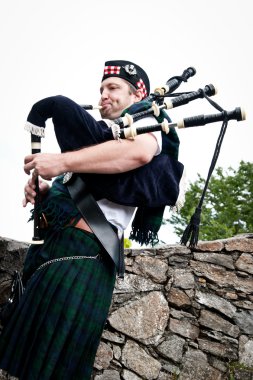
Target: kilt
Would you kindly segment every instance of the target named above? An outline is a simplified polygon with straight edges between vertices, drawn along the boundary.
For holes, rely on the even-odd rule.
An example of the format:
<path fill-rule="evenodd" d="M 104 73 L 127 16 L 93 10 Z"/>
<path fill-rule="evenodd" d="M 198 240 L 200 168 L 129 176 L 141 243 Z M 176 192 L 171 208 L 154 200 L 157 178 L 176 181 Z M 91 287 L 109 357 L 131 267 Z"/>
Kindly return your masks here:
<path fill-rule="evenodd" d="M 28 251 L 24 268 L 24 277 L 27 281 L 25 292 L 17 309 L 10 320 L 4 328 L 0 338 L 0 367 L 13 376 L 17 377 L 21 380 L 89 380 L 92 372 L 94 360 L 110 305 L 115 281 L 115 268 L 111 259 L 103 250 L 93 234 L 74 227 L 68 226 L 51 232 L 43 245 L 31 246 Z M 97 259 L 90 258 L 55 262 L 37 271 L 36 268 L 44 262 L 57 258 L 77 255 L 94 257 L 99 254 L 101 258 Z"/>

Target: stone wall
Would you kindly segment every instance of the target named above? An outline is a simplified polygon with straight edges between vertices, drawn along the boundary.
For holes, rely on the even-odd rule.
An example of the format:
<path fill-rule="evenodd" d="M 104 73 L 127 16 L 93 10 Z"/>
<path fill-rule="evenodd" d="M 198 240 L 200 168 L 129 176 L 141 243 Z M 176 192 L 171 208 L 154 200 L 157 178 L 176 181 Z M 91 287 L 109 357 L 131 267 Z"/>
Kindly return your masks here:
<path fill-rule="evenodd" d="M 206 242 L 200 242 L 197 248 L 192 250 L 182 245 L 170 245 L 155 249 L 126 250 L 126 279 L 117 281 L 108 321 L 105 327 L 95 363 L 93 375 L 93 380 L 173 380 L 218 380 L 222 379 L 237 380 L 253 379 L 253 233 L 228 239 Z M 22 262 L 27 248 L 25 244 L 2 238 L 0 242 L 0 301 L 7 294 L 8 272 L 10 268 L 18 268 Z"/>

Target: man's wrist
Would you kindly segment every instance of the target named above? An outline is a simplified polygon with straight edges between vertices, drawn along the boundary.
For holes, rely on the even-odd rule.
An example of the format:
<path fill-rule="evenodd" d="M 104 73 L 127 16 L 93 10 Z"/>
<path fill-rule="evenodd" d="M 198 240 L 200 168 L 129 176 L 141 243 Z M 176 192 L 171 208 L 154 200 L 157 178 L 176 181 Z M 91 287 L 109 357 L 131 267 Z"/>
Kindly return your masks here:
<path fill-rule="evenodd" d="M 71 159 L 70 152 L 67 152 L 60 154 L 60 173 L 58 174 L 63 174 L 63 173 L 72 171 L 71 168 Z"/>

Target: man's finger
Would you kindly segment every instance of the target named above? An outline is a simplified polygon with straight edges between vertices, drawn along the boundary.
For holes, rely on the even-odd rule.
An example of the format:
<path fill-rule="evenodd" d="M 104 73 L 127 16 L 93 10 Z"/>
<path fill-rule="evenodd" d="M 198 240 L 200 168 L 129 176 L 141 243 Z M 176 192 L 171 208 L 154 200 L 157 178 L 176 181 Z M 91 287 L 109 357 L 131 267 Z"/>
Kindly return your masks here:
<path fill-rule="evenodd" d="M 39 173 L 37 169 L 36 168 L 33 170 L 32 177 L 34 180 L 38 177 Z"/>
<path fill-rule="evenodd" d="M 24 161 L 25 164 L 27 164 L 31 162 L 36 156 L 36 154 L 32 154 L 34 155 L 29 155 L 25 156 Z"/>
<path fill-rule="evenodd" d="M 32 166 L 29 162 L 29 164 L 25 164 L 24 166 L 24 170 L 26 174 L 30 175 L 31 170 L 33 169 L 33 164 Z"/>
<path fill-rule="evenodd" d="M 24 207 L 26 207 L 28 202 L 27 201 L 25 197 L 22 201 L 23 208 Z"/>
<path fill-rule="evenodd" d="M 30 179 L 29 177 L 28 183 L 28 187 L 33 188 L 31 189 L 35 189 L 36 185 L 35 187 L 35 181 L 33 177 L 31 177 Z M 26 184 L 25 191 L 27 186 Z"/>

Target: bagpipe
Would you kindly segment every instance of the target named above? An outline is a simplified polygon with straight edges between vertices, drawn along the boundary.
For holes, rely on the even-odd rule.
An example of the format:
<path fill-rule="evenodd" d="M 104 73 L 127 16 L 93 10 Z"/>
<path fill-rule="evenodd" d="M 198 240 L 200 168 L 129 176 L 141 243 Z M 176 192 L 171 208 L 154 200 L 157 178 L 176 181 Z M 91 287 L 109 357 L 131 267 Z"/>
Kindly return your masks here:
<path fill-rule="evenodd" d="M 105 198 L 113 202 L 124 205 L 138 207 L 133 226 L 132 238 L 142 244 L 146 244 L 153 241 L 161 225 L 164 208 L 168 206 L 173 208 L 182 206 L 180 188 L 183 177 L 184 167 L 178 160 L 179 140 L 175 128 L 187 128 L 222 121 L 224 126 L 218 140 L 212 165 L 213 170 L 228 121 L 233 120 L 241 121 L 245 119 L 245 112 L 239 106 L 231 111 L 225 111 L 216 103 L 209 98 L 216 94 L 216 89 L 212 84 L 206 85 L 203 89 L 182 93 L 173 93 L 178 87 L 196 73 L 195 68 L 189 67 L 179 76 L 171 77 L 164 86 L 158 88 L 146 98 L 140 102 L 133 105 L 123 112 L 120 118 L 113 120 L 95 120 L 87 110 L 99 108 L 91 105 L 81 105 L 66 97 L 59 95 L 43 99 L 34 104 L 28 115 L 25 129 L 31 133 L 31 148 L 32 154 L 41 152 L 41 138 L 45 137 L 46 120 L 52 118 L 57 141 L 62 152 L 73 151 L 85 147 L 111 140 L 133 139 L 138 135 L 158 131 L 162 131 L 162 152 L 153 158 L 150 163 L 128 172 L 117 174 L 79 174 L 85 182 L 89 190 L 96 200 Z M 204 98 L 220 112 L 208 115 L 199 115 L 185 118 L 176 122 L 172 122 L 166 111 L 188 103 L 199 98 Z M 33 217 L 34 221 L 34 235 L 32 240 L 34 244 L 43 242 L 40 235 L 39 194 L 39 179 L 35 178 L 36 194 Z M 142 127 L 135 126 L 135 121 L 153 116 L 156 123 Z M 188 228 L 187 234 L 181 242 L 186 245 L 193 228 Z M 159 220 L 157 224 L 147 223 L 149 215 L 155 219 Z M 147 225 L 144 233 L 139 227 L 140 223 L 145 224 L 145 220 Z M 195 229 L 197 220 L 193 218 Z M 66 181 L 69 173 L 66 173 Z M 191 241 L 191 245 L 196 244 Z"/>

